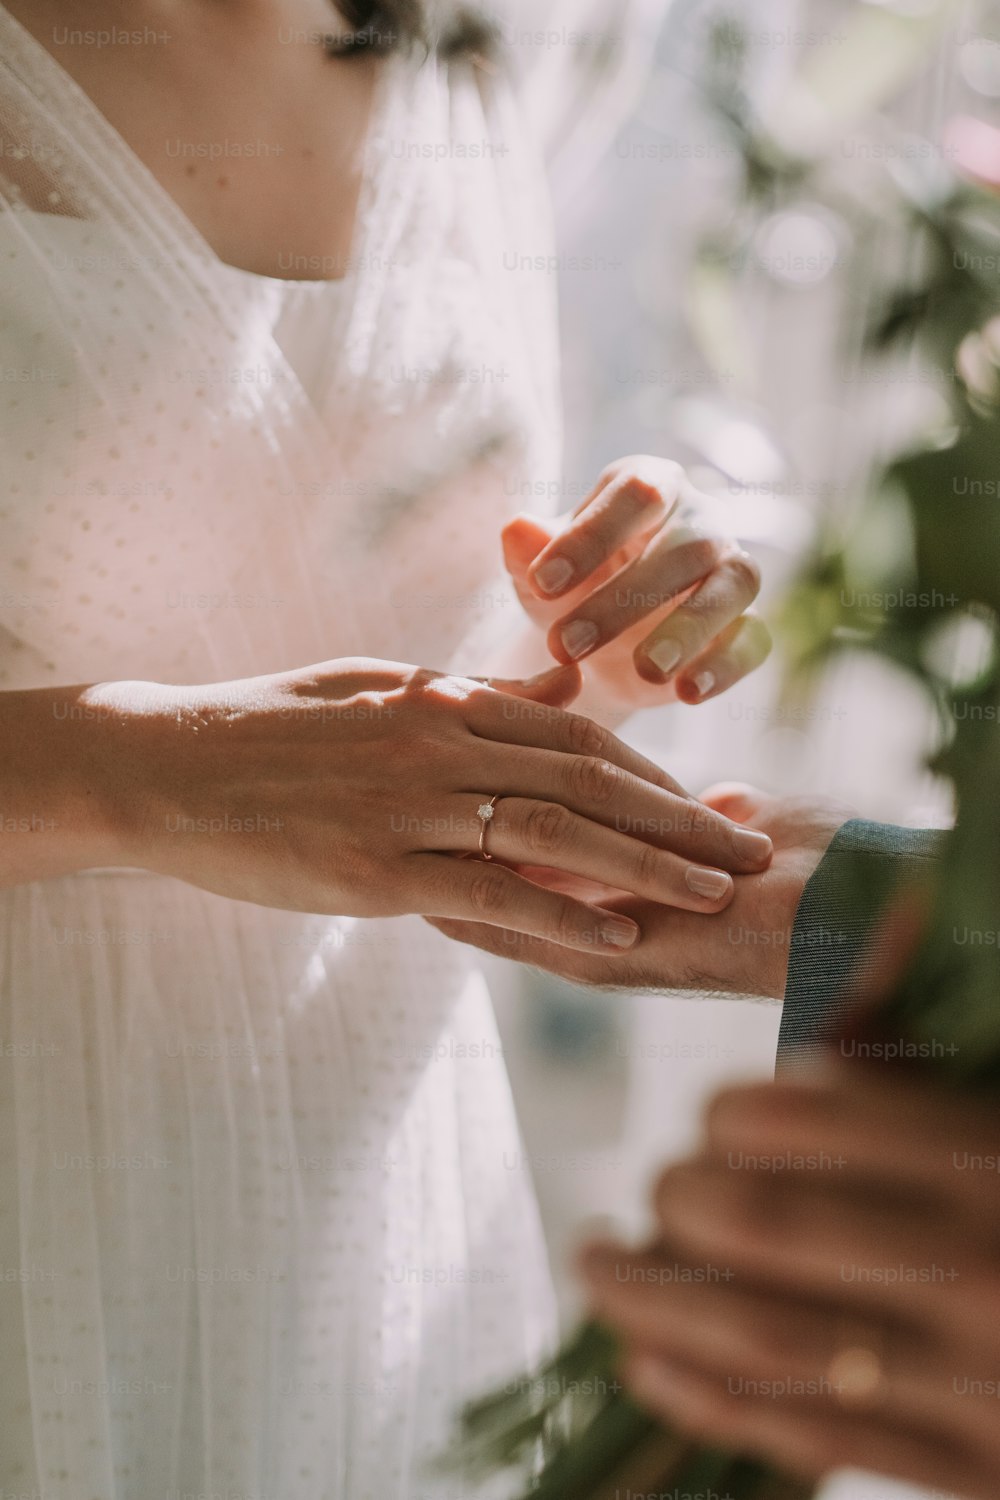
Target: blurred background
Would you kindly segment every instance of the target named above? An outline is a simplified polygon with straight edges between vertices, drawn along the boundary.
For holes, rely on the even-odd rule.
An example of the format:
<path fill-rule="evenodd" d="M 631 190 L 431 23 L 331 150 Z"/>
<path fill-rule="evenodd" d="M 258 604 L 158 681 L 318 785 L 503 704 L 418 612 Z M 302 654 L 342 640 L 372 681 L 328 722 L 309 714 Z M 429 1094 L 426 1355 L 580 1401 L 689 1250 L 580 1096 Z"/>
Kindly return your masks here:
<path fill-rule="evenodd" d="M 743 342 L 711 369 L 698 336 L 697 248 L 741 213 L 739 152 L 705 93 L 712 49 L 745 40 L 743 75 L 754 106 L 764 111 L 796 68 L 826 63 L 850 82 L 871 60 L 849 56 L 848 19 L 865 4 L 675 2 L 645 7 L 643 43 L 621 69 L 612 102 L 557 165 L 559 264 L 559 275 L 567 416 L 564 509 L 583 496 L 608 460 L 631 453 L 659 453 L 682 461 L 698 484 L 730 507 L 731 527 L 763 564 L 765 612 L 776 604 L 818 530 L 851 514 L 876 457 L 941 411 L 947 374 L 905 363 L 861 364 L 863 333 L 884 274 L 904 264 L 909 248 L 887 236 L 860 243 L 850 221 L 813 202 L 783 203 L 758 223 L 735 282 Z M 566 1318 L 576 1312 L 568 1259 L 584 1225 L 607 1224 L 641 1233 L 647 1187 L 658 1166 L 691 1146 L 703 1100 L 724 1080 L 771 1074 L 781 1009 L 777 1004 L 668 994 L 625 996 L 580 990 L 516 966 L 495 963 L 490 971 L 528 1154 L 532 1163 Z M 888 666 L 858 657 L 844 660 L 807 704 L 783 698 L 780 648 L 766 667 L 713 704 L 647 713 L 623 734 L 693 791 L 733 777 L 776 792 L 819 791 L 842 798 L 869 818 L 924 827 L 949 823 L 949 796 L 919 765 L 932 733 L 927 711 L 911 687 Z M 940 159 L 948 118 L 965 113 L 998 122 L 1000 94 L 1000 4 L 961 4 L 892 110 L 845 132 L 834 153 L 855 191 L 878 191 L 869 170 Z M 847 1474 L 823 1490 L 828 1500 L 881 1500 L 917 1492 Z M 900 0 L 910 15 L 922 0 Z"/>

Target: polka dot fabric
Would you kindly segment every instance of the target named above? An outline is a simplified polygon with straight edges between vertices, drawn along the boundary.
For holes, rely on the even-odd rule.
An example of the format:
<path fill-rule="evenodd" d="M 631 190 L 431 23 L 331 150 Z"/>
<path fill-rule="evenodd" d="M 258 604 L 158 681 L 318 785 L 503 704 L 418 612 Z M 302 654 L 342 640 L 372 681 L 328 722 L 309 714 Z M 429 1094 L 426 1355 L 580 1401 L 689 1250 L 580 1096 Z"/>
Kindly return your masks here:
<path fill-rule="evenodd" d="M 536 1360 L 552 1334 L 545 1258 L 488 996 L 472 957 L 417 920 L 359 922 L 254 908 L 141 872 L 97 871 L 0 892 L 0 1492 L 67 1500 L 376 1500 L 473 1495 L 472 1484 L 434 1479 L 425 1467 L 464 1398 Z M 4 467 L 0 514 L 0 689 L 134 677 L 181 683 L 226 679 L 357 653 L 475 672 L 515 612 L 500 571 L 499 528 L 524 502 L 524 482 L 557 473 L 559 441 L 552 279 L 510 266 L 548 251 L 549 220 L 537 163 L 505 81 L 466 64 L 387 62 L 377 100 L 352 267 L 342 284 L 290 286 L 224 266 L 50 55 L 0 6 L 0 414 Z"/>

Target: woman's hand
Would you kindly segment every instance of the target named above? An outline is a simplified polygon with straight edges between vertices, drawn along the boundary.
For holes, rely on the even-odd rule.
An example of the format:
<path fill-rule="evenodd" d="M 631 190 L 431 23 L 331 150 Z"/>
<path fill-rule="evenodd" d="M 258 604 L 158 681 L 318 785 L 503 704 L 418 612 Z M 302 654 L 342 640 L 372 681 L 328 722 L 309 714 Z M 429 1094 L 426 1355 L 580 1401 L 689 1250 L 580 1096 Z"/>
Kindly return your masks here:
<path fill-rule="evenodd" d="M 590 889 L 584 880 L 551 871 L 531 871 L 533 878 L 633 918 L 642 930 L 642 939 L 625 958 L 612 961 L 599 952 L 573 952 L 537 937 L 502 930 L 502 926 L 452 921 L 434 921 L 446 935 L 492 953 L 552 972 L 572 983 L 633 989 L 684 989 L 782 998 L 785 991 L 792 934 L 801 895 L 838 828 L 854 814 L 851 808 L 824 797 L 775 798 L 741 783 L 721 783 L 702 794 L 706 808 L 769 836 L 774 856 L 766 868 L 739 879 L 732 902 L 709 919 L 604 888 Z"/>
<path fill-rule="evenodd" d="M 992 1500 L 1000 1493 L 1000 1123 L 995 1101 L 946 1091 L 923 1079 L 900 1078 L 888 1067 L 839 1065 L 809 1081 L 727 1089 L 710 1105 L 700 1154 L 664 1173 L 654 1196 L 663 1240 L 641 1255 L 617 1246 L 593 1246 L 583 1259 L 595 1311 L 623 1337 L 625 1378 L 641 1401 L 664 1419 L 711 1443 L 760 1455 L 810 1480 L 841 1466 L 875 1470 L 945 1491 Z"/>
<path fill-rule="evenodd" d="M 678 699 L 695 704 L 722 692 L 762 663 L 771 646 L 764 622 L 749 611 L 759 589 L 759 571 L 753 559 L 725 535 L 723 506 L 693 488 L 678 464 L 659 458 L 633 455 L 608 466 L 586 501 L 554 527 L 529 516 L 516 517 L 503 531 L 505 561 L 527 616 L 546 633 L 549 651 L 560 662 L 580 661 L 611 704 L 634 709 Z"/>
<path fill-rule="evenodd" d="M 702 808 L 665 774 L 591 721 L 540 700 L 570 698 L 580 684 L 576 668 L 556 669 L 534 684 L 517 684 L 520 697 L 479 682 L 399 664 L 360 658 L 332 661 L 305 670 L 197 688 L 135 683 L 92 688 L 82 696 L 87 711 L 108 721 L 99 796 L 118 832 L 118 860 L 171 875 L 228 896 L 296 910 L 367 916 L 415 913 L 498 924 L 572 948 L 613 953 L 629 948 L 640 934 L 635 921 L 530 882 L 507 864 L 544 863 L 697 912 L 716 912 L 732 898 L 732 872 L 759 870 L 770 859 L 770 841 Z M 483 825 L 476 810 L 493 795 L 499 798 L 487 834 L 489 863 L 477 857 Z"/>

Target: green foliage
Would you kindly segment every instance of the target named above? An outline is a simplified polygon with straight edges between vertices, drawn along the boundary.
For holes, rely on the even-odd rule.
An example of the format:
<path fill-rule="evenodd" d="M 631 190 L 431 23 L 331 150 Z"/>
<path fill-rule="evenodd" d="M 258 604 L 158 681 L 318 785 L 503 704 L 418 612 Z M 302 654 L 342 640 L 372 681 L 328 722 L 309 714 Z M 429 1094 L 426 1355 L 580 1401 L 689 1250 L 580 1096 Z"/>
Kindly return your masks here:
<path fill-rule="evenodd" d="M 959 817 L 941 864 L 921 942 L 903 980 L 886 999 L 869 1034 L 926 1042 L 938 1079 L 1000 1088 L 1000 794 L 1000 333 L 1000 203 L 935 166 L 923 172 L 887 173 L 876 205 L 855 201 L 825 169 L 831 129 L 853 121 L 905 81 L 936 41 L 952 7 L 944 3 L 908 16 L 859 4 L 846 54 L 823 57 L 770 113 L 768 129 L 748 117 L 739 75 L 741 56 L 727 23 L 716 50 L 715 98 L 742 152 L 745 202 L 727 235 L 714 235 L 695 268 L 695 319 L 709 356 L 748 377 L 752 365 L 738 325 L 735 277 L 759 214 L 807 193 L 851 221 L 858 244 L 878 224 L 892 223 L 917 254 L 919 273 L 885 288 L 867 343 L 872 358 L 903 349 L 949 374 L 951 415 L 946 429 L 927 433 L 921 450 L 897 456 L 876 479 L 867 503 L 843 535 L 827 534 L 784 601 L 777 621 L 794 685 L 810 681 L 837 653 L 862 650 L 891 662 L 918 682 L 937 711 L 941 732 L 933 766 L 954 785 Z M 457 1463 L 470 1475 L 513 1464 L 529 1474 L 541 1451 L 548 1459 L 528 1491 L 533 1500 L 607 1500 L 616 1490 L 716 1492 L 741 1500 L 807 1500 L 813 1489 L 732 1455 L 706 1451 L 657 1428 L 616 1385 L 614 1344 L 606 1332 L 588 1325 L 565 1347 L 533 1387 L 468 1408 Z M 843 601 L 860 593 L 888 599 L 868 610 L 848 609 Z M 864 900 L 866 871 L 858 864 L 858 887 Z"/>

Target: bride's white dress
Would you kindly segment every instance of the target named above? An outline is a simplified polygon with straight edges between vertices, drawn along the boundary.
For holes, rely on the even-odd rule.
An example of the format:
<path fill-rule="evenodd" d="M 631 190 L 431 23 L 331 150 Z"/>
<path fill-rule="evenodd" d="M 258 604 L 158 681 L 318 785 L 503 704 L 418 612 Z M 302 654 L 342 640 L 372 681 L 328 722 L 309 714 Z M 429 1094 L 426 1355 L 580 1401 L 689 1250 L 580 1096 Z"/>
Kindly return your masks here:
<path fill-rule="evenodd" d="M 185 1494 L 257 1500 L 407 1500 L 439 1492 L 421 1466 L 465 1397 L 536 1360 L 552 1334 L 545 1258 L 488 995 L 473 955 L 416 920 L 362 921 L 269 911 L 137 871 L 95 871 L 0 893 L 0 1492 L 67 1500 L 180 1500 Z M 499 581 L 498 530 L 532 483 L 558 472 L 553 280 L 527 261 L 548 249 L 548 219 L 533 152 L 513 98 L 468 64 L 389 64 L 376 109 L 354 263 L 345 283 L 293 286 L 224 267 L 53 59 L 0 7 L 0 421 L 4 497 L 0 512 L 0 689 L 128 677 L 206 682 L 355 653 L 475 670 L 517 607 Z"/>

